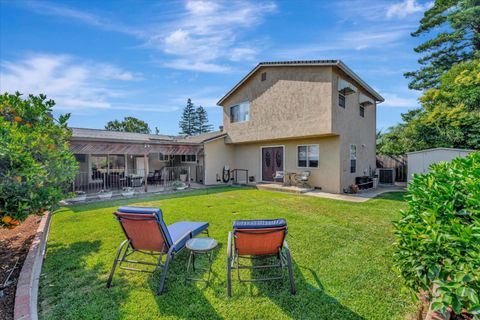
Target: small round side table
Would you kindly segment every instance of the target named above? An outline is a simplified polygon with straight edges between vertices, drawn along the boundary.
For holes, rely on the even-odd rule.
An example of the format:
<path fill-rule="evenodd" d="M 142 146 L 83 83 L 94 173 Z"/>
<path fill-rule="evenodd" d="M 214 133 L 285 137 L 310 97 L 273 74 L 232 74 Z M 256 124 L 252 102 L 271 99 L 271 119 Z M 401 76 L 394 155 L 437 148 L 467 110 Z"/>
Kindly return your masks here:
<path fill-rule="evenodd" d="M 188 261 L 185 282 L 188 280 L 195 281 L 202 281 L 206 283 L 206 286 L 208 286 L 210 280 L 211 270 L 213 259 L 213 251 L 217 246 L 218 244 L 216 240 L 208 237 L 201 237 L 197 238 L 193 238 L 187 241 L 186 248 L 190 251 L 190 255 Z M 196 268 L 195 263 L 196 255 L 200 254 L 205 254 L 208 258 L 208 268 Z M 198 270 L 208 271 L 207 279 L 201 278 L 189 277 L 190 269 L 194 272 Z"/>

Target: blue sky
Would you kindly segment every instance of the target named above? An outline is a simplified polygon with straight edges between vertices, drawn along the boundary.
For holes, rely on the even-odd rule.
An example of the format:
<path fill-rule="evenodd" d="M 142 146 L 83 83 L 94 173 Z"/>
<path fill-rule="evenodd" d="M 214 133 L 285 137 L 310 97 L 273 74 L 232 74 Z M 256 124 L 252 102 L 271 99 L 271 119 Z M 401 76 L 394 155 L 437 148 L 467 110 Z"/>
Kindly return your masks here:
<path fill-rule="evenodd" d="M 421 40 L 410 37 L 425 9 L 431 6 L 431 2 L 418 0 L 286 1 L 133 1 L 0 1 L 0 92 L 44 93 L 56 101 L 55 113 L 72 113 L 70 126 L 101 128 L 110 120 L 133 116 L 148 122 L 151 128 L 158 127 L 163 134 L 177 134 L 179 117 L 188 97 L 196 104 L 206 107 L 212 124 L 217 127 L 222 123 L 221 110 L 215 103 L 260 61 L 312 59 L 340 59 L 385 97 L 386 101 L 378 106 L 377 128 L 384 129 L 400 121 L 400 114 L 417 106 L 418 92 L 409 90 L 402 73 L 417 69 L 417 55 L 412 50 Z"/>

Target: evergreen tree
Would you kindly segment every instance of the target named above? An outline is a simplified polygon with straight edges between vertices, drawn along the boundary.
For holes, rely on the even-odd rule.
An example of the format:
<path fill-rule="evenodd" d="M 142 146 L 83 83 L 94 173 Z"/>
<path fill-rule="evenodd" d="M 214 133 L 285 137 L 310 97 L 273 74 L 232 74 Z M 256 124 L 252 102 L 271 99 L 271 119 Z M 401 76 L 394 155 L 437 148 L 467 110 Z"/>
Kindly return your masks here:
<path fill-rule="evenodd" d="M 209 124 L 207 111 L 201 106 L 199 106 L 196 110 L 196 119 L 195 130 L 196 134 L 200 134 L 205 133 L 212 131 L 212 126 L 213 125 Z"/>
<path fill-rule="evenodd" d="M 417 37 L 438 30 L 436 36 L 428 40 L 415 48 L 415 52 L 425 54 L 418 61 L 421 66 L 419 70 L 405 73 L 406 77 L 411 79 L 409 86 L 410 89 L 422 90 L 437 87 L 440 80 L 440 76 L 449 70 L 454 64 L 471 60 L 480 57 L 480 0 L 435 0 L 433 7 L 426 11 L 423 18 L 421 19 L 419 28 L 410 35 Z"/>
<path fill-rule="evenodd" d="M 184 109 L 179 123 L 180 130 L 180 134 L 189 136 L 197 134 L 196 133 L 197 113 L 196 113 L 194 105 L 191 100 L 190 97 L 187 101 L 187 104 Z"/>

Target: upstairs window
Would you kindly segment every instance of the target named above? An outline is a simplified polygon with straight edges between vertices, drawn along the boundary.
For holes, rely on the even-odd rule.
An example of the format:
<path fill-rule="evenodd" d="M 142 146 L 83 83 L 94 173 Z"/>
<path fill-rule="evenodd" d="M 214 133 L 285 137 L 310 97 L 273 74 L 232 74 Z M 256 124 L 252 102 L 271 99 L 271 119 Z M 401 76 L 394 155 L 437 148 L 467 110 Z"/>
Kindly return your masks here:
<path fill-rule="evenodd" d="M 261 75 L 261 81 L 265 81 L 267 77 L 266 71 L 265 73 L 264 71 Z"/>
<path fill-rule="evenodd" d="M 231 123 L 249 121 L 249 102 L 246 102 L 230 107 L 230 119 Z"/>
<path fill-rule="evenodd" d="M 303 168 L 317 168 L 319 165 L 319 145 L 302 145 L 297 147 L 297 163 L 298 167 Z"/>
<path fill-rule="evenodd" d="M 351 173 L 355 173 L 356 171 L 356 161 L 357 157 L 356 152 L 356 145 L 351 145 L 350 148 L 350 171 Z"/>
<path fill-rule="evenodd" d="M 359 113 L 361 117 L 365 117 L 365 109 L 363 105 L 359 105 Z"/>
<path fill-rule="evenodd" d="M 346 106 L 346 99 L 344 94 L 340 92 L 339 93 L 338 99 L 339 101 L 339 105 L 340 107 L 345 108 Z"/>
<path fill-rule="evenodd" d="M 186 155 L 181 155 L 181 162 L 188 163 L 196 163 L 196 155 L 194 154 L 188 154 Z"/>

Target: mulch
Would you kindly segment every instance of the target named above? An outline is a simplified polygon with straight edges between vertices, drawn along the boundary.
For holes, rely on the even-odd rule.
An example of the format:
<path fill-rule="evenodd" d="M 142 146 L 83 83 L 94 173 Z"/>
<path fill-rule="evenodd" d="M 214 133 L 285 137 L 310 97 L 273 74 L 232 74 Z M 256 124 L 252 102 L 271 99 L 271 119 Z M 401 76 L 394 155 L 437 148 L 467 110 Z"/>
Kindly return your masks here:
<path fill-rule="evenodd" d="M 13 229 L 9 229 L 0 227 L 0 286 L 3 285 L 11 269 L 15 264 L 18 258 L 18 261 L 17 267 L 10 278 L 12 282 L 4 291 L 3 289 L 4 296 L 0 298 L 0 319 L 9 320 L 13 320 L 15 294 L 16 286 L 16 282 L 20 274 L 21 268 L 29 250 L 30 245 L 36 233 L 37 229 L 42 217 L 38 216 L 32 215 L 17 227 Z"/>

